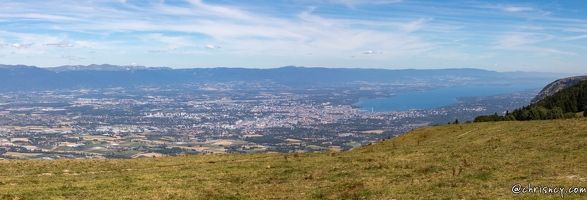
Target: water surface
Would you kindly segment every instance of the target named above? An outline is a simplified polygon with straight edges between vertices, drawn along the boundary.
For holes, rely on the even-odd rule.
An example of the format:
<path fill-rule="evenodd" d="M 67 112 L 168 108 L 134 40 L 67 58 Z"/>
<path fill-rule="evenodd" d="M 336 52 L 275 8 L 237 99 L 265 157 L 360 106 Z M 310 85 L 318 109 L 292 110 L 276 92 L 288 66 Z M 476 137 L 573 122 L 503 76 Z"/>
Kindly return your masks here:
<path fill-rule="evenodd" d="M 363 110 L 379 112 L 390 111 L 401 111 L 415 109 L 429 109 L 447 106 L 458 103 L 457 98 L 464 97 L 476 97 L 489 96 L 513 93 L 531 89 L 541 89 L 545 86 L 541 84 L 532 84 L 528 85 L 519 85 L 497 86 L 482 86 L 460 87 L 445 88 L 429 91 L 402 93 L 396 94 L 395 96 L 388 98 L 367 99 L 353 104 L 355 106 L 361 106 Z"/>

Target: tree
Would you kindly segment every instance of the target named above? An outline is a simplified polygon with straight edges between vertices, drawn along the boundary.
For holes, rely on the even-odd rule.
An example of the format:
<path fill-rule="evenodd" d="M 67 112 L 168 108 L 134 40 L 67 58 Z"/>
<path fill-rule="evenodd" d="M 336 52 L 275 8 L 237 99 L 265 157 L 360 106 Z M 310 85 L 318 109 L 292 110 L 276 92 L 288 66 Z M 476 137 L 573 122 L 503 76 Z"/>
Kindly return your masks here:
<path fill-rule="evenodd" d="M 510 115 L 512 114 L 504 116 L 506 122 L 507 121 L 516 121 L 516 117 L 515 119 L 514 115 Z"/>
<path fill-rule="evenodd" d="M 531 120 L 541 120 L 542 118 L 541 113 L 537 107 L 533 106 L 529 109 L 528 114 L 528 119 Z"/>
<path fill-rule="evenodd" d="M 453 124 L 459 124 L 458 118 L 457 120 L 456 118 Z"/>
<path fill-rule="evenodd" d="M 549 119 L 559 119 L 564 117 L 564 114 L 562 108 L 558 107 L 554 107 L 553 109 L 548 110 L 547 115 L 546 113 L 546 118 Z"/>

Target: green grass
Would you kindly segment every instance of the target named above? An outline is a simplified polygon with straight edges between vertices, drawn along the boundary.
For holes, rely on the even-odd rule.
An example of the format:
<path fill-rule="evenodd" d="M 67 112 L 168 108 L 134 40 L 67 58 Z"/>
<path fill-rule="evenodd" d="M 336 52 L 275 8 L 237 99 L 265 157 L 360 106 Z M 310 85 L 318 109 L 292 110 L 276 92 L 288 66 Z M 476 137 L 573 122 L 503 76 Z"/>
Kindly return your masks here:
<path fill-rule="evenodd" d="M 206 155 L 118 160 L 4 161 L 0 162 L 0 198 L 41 199 L 498 199 L 561 199 L 560 194 L 512 194 L 511 189 L 514 184 L 568 187 L 587 187 L 587 163 L 585 157 L 587 150 L 587 119 L 568 119 L 548 121 L 478 123 L 438 126 L 419 129 L 380 143 L 345 152 L 333 152 L 298 154 L 254 154 Z M 577 199 L 586 198 L 587 194 L 565 194 L 565 199 Z"/>

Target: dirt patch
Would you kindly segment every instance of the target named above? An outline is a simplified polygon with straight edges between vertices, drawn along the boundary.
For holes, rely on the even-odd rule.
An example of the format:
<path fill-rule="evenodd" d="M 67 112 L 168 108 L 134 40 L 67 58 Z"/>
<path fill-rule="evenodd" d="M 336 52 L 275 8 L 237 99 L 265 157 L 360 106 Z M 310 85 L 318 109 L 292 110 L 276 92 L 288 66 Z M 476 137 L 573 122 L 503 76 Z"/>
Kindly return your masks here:
<path fill-rule="evenodd" d="M 368 131 L 362 131 L 362 133 L 369 134 L 381 134 L 385 131 L 383 130 L 370 130 Z"/>
<path fill-rule="evenodd" d="M 233 142 L 229 140 L 220 140 L 216 141 L 212 144 L 217 145 L 229 145 L 233 144 Z"/>
<path fill-rule="evenodd" d="M 30 146 L 26 145 L 28 146 L 22 146 L 25 148 L 29 150 L 30 150 L 41 149 L 35 146 Z"/>
<path fill-rule="evenodd" d="M 247 135 L 243 135 L 242 137 L 246 138 L 261 137 L 264 135 L 256 134 L 249 134 Z"/>
<path fill-rule="evenodd" d="M 299 143 L 303 142 L 300 140 L 288 138 L 289 139 L 284 140 L 291 143 Z"/>
<path fill-rule="evenodd" d="M 142 156 L 147 157 L 161 157 L 165 156 L 165 155 L 158 153 L 144 153 L 142 154 L 138 154 L 133 156 L 133 158 L 137 158 Z"/>
<path fill-rule="evenodd" d="M 13 138 L 12 137 L 11 142 L 17 142 L 18 141 L 23 142 L 27 142 L 28 144 L 29 140 L 28 138 Z"/>

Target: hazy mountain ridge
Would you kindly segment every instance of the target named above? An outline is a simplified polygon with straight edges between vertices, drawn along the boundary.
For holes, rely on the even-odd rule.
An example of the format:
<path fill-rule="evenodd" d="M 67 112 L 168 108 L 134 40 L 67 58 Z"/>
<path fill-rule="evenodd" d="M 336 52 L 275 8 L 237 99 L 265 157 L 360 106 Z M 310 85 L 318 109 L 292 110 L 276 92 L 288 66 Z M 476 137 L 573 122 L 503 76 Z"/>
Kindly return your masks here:
<path fill-rule="evenodd" d="M 68 65 L 56 67 L 46 68 L 48 70 L 56 72 L 79 71 L 118 71 L 141 70 L 162 70 L 166 69 L 169 70 L 173 68 L 163 67 L 155 67 L 137 66 L 135 65 L 123 66 L 104 64 L 99 65 L 95 64 L 91 64 L 93 65 Z"/>
<path fill-rule="evenodd" d="M 587 75 L 584 76 L 578 76 L 570 77 L 559 79 L 547 85 L 547 86 L 530 102 L 535 103 L 544 98 L 548 96 L 550 96 L 563 89 L 567 88 L 584 80 L 587 80 Z"/>
<path fill-rule="evenodd" d="M 1 91 L 91 88 L 164 85 L 184 84 L 208 82 L 255 81 L 271 80 L 280 84 L 293 85 L 312 85 L 324 83 L 357 82 L 381 82 L 385 83 L 396 82 L 424 82 L 428 83 L 435 82 L 440 83 L 460 81 L 466 85 L 503 84 L 510 84 L 514 81 L 521 83 L 531 83 L 537 80 L 549 82 L 564 75 L 552 73 L 538 74 L 529 72 L 503 73 L 472 68 L 460 69 L 434 69 L 422 70 L 410 69 L 394 70 L 380 69 L 320 68 L 294 67 L 290 66 L 286 67 L 266 69 L 236 68 L 204 68 L 174 69 L 161 67 L 127 66 L 103 65 L 73 66 L 65 66 L 50 68 L 40 68 L 32 66 L 18 65 L 0 65 L 0 82 L 4 87 L 0 88 Z"/>

